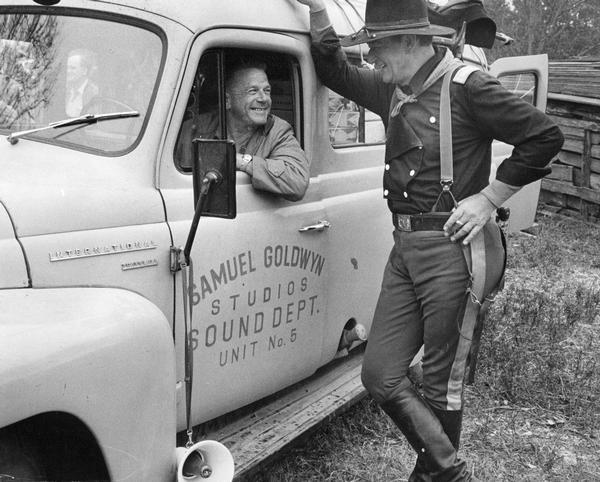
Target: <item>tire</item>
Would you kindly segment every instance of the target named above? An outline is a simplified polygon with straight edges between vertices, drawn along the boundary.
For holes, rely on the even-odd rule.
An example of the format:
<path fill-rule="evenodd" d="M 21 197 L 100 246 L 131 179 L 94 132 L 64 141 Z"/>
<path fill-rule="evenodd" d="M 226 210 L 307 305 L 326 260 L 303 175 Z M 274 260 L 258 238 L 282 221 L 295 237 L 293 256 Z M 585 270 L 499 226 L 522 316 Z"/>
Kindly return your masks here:
<path fill-rule="evenodd" d="M 23 438 L 15 431 L 9 431 L 4 433 L 0 433 L 0 481 L 18 481 L 23 482 L 47 480 L 44 468 L 40 462 L 39 451 L 38 445 Z"/>

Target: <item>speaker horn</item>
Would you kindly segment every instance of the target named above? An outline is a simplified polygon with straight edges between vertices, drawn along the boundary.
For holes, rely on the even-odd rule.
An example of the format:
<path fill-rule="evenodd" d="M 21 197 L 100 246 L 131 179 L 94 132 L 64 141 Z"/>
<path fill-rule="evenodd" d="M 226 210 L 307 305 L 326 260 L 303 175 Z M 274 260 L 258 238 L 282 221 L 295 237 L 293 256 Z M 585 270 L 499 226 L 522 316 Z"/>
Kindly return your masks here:
<path fill-rule="evenodd" d="M 216 441 L 208 440 L 195 443 L 190 448 L 176 447 L 177 467 L 177 482 L 231 482 L 234 474 L 234 460 L 229 450 L 222 444 Z"/>

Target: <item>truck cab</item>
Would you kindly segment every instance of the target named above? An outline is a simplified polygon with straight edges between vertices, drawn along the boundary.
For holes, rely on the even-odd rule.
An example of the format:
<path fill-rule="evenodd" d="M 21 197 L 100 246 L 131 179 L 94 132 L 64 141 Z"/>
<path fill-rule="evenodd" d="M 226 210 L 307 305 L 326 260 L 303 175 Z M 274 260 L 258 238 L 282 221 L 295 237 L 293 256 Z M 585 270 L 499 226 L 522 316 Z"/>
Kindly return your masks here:
<path fill-rule="evenodd" d="M 58 480 L 172 480 L 176 473 L 176 434 L 234 412 L 306 379 L 363 340 L 342 347 L 340 340 L 358 323 L 368 332 L 394 230 L 384 201 L 382 184 L 384 140 L 378 118 L 325 89 L 316 77 L 311 58 L 307 11 L 295 1 L 268 0 L 263 2 L 198 0 L 179 1 L 1 0 L 0 5 L 0 123 L 0 250 L 2 261 L 0 281 L 0 468 Z M 236 215 L 201 217 L 190 255 L 192 275 L 187 286 L 175 254 L 187 241 L 195 212 L 194 175 L 181 157 L 182 149 L 191 149 L 188 127 L 193 114 L 214 110 L 223 113 L 224 65 L 234 55 L 258 55 L 267 65 L 273 100 L 272 113 L 288 121 L 310 161 L 310 183 L 304 198 L 295 202 L 254 188 L 246 172 L 234 172 Z M 507 62 L 497 72 L 514 74 L 510 83 L 544 108 L 547 78 L 543 67 L 521 59 Z M 327 4 L 339 33 L 349 32 L 360 20 L 353 6 L 333 0 Z M 192 349 L 194 381 L 190 400 L 186 400 L 186 341 Z M 514 75 L 532 79 L 526 89 Z"/>

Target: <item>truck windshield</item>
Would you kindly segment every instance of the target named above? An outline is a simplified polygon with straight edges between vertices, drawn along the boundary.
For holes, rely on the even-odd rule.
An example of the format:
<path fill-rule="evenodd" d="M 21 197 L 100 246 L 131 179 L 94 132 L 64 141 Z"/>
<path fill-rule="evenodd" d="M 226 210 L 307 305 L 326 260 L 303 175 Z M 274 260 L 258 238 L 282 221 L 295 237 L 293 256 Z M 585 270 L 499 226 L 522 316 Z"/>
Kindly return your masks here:
<path fill-rule="evenodd" d="M 119 118 L 97 123 L 77 123 L 58 129 L 45 129 L 25 135 L 28 139 L 40 139 L 69 147 L 92 149 L 113 153 L 126 150 L 135 143 L 142 131 L 151 103 L 160 68 L 163 49 L 161 38 L 151 31 L 136 26 L 87 17 L 44 15 L 29 13 L 0 13 L 0 129 L 8 133 L 35 129 L 54 122 L 89 114 L 93 115 L 129 111 L 139 112 L 139 116 Z"/>

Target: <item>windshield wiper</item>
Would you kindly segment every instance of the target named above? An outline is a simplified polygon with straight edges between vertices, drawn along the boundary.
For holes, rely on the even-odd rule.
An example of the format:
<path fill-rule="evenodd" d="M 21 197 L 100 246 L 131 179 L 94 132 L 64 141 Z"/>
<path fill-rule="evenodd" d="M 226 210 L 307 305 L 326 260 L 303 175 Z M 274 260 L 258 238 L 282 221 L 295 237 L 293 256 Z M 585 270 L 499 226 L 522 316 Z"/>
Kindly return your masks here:
<path fill-rule="evenodd" d="M 26 135 L 54 128 L 65 127 L 82 124 L 90 124 L 100 121 L 123 118 L 136 117 L 141 114 L 137 111 L 126 111 L 124 112 L 118 112 L 102 114 L 85 114 L 80 116 L 59 121 L 52 122 L 45 126 L 33 129 L 16 132 L 7 136 L 7 140 L 13 145 L 17 143 L 19 138 Z"/>

